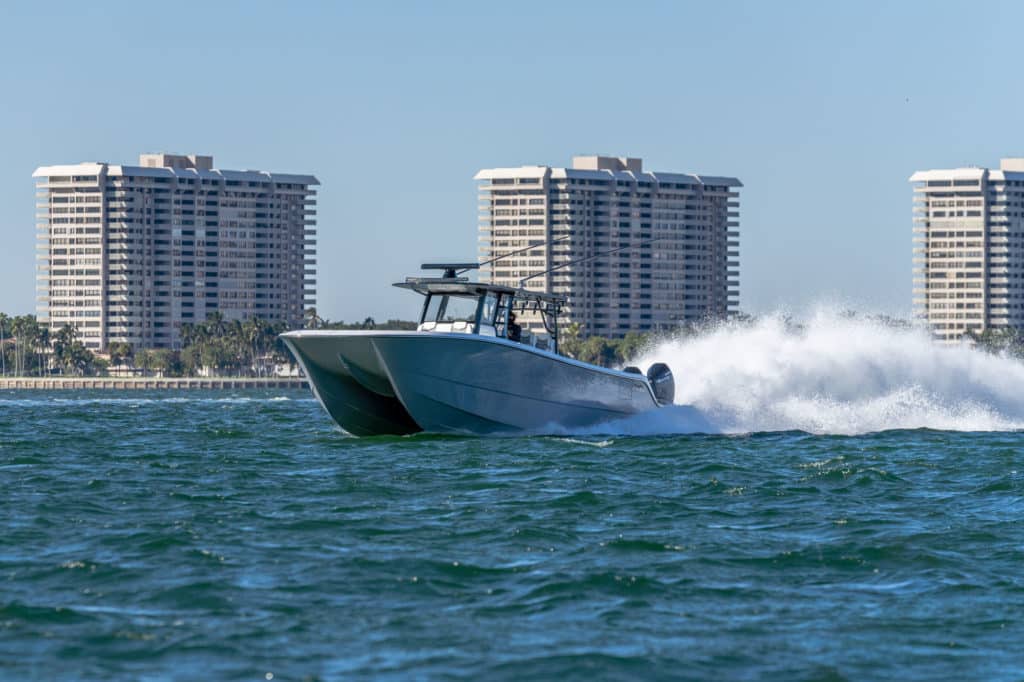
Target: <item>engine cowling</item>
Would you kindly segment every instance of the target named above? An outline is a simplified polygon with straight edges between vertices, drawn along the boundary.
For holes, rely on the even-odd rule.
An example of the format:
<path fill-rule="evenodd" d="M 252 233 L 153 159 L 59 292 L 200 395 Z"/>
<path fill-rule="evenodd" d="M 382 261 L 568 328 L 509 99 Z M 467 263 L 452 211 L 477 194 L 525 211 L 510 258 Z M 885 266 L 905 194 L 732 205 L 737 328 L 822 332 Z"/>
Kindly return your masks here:
<path fill-rule="evenodd" d="M 668 405 L 673 403 L 675 389 L 674 378 L 670 369 L 665 363 L 654 363 L 648 370 L 646 375 L 650 383 L 657 401 L 661 405 Z"/>

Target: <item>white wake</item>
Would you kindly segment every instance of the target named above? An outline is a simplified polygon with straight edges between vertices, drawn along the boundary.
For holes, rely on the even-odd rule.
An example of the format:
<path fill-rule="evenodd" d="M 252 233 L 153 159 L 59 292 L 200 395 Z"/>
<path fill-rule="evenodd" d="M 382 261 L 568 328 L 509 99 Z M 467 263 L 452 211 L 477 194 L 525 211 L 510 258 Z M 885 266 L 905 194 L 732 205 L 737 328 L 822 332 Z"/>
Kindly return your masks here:
<path fill-rule="evenodd" d="M 666 362 L 673 372 L 676 385 L 675 406 L 626 420 L 615 431 L 643 434 L 707 431 L 726 433 L 795 430 L 824 434 L 854 434 L 887 430 L 924 428 L 964 431 L 1003 431 L 1024 429 L 1024 362 L 965 347 L 942 347 L 931 340 L 925 330 L 900 328 L 819 310 L 800 327 L 792 327 L 780 316 L 766 317 L 753 324 L 727 323 L 696 337 L 662 343 L 645 353 L 638 364 L 645 369 L 653 362 Z"/>

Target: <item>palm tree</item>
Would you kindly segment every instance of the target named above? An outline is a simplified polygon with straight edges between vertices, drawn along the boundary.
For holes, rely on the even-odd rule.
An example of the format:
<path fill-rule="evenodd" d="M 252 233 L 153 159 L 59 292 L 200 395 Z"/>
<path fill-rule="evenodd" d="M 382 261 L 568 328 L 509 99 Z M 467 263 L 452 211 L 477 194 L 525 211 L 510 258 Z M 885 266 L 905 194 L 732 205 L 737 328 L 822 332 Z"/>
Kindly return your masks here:
<path fill-rule="evenodd" d="M 169 349 L 163 348 L 152 350 L 151 364 L 153 369 L 164 375 L 175 374 L 178 363 L 175 353 Z"/>
<path fill-rule="evenodd" d="M 596 364 L 607 367 L 614 365 L 619 359 L 616 345 L 604 337 L 596 336 L 588 338 L 581 346 L 578 359 L 592 364 Z"/>
<path fill-rule="evenodd" d="M 87 370 L 95 369 L 95 356 L 78 338 L 78 330 L 66 323 L 57 333 L 52 342 L 54 358 L 62 368 L 73 371 L 83 376 Z"/>
<path fill-rule="evenodd" d="M 92 364 L 94 358 L 92 353 L 79 341 L 75 340 L 72 344 L 68 352 L 67 359 L 67 365 L 80 375 L 85 375 L 86 371 Z"/>
<path fill-rule="evenodd" d="M 39 376 L 43 376 L 44 370 L 46 350 L 49 346 L 50 340 L 50 329 L 48 325 L 40 325 L 38 329 L 37 364 L 38 364 Z"/>
<path fill-rule="evenodd" d="M 577 322 L 573 322 L 563 329 L 559 336 L 559 351 L 571 358 L 578 359 L 582 345 L 582 341 L 580 338 L 580 326 Z"/>
<path fill-rule="evenodd" d="M 207 314 L 205 325 L 208 333 L 218 337 L 224 336 L 227 331 L 227 323 L 222 312 L 218 311 L 214 311 Z"/>
<path fill-rule="evenodd" d="M 6 356 L 5 337 L 10 335 L 5 333 L 7 325 L 10 318 L 4 313 L 0 313 L 0 375 L 6 376 Z"/>
<path fill-rule="evenodd" d="M 272 343 L 273 329 L 266 320 L 253 316 L 243 326 L 243 334 L 251 354 L 252 366 L 258 376 L 262 375 L 263 363 L 259 363 L 259 367 L 257 367 L 258 360 Z"/>
<path fill-rule="evenodd" d="M 154 361 L 153 350 L 147 349 L 142 349 L 135 357 L 136 366 L 143 370 L 144 373 L 154 368 L 155 363 Z"/>
<path fill-rule="evenodd" d="M 20 316 L 15 316 L 11 321 L 10 327 L 11 335 L 14 345 L 14 375 L 18 377 L 21 373 L 21 364 L 20 360 L 21 356 L 20 348 L 22 344 L 21 338 L 24 332 L 24 322 Z"/>
<path fill-rule="evenodd" d="M 281 334 L 289 330 L 289 325 L 285 322 L 280 321 L 271 325 L 270 333 L 272 338 L 271 347 L 272 360 L 276 363 L 293 365 L 294 361 L 293 357 L 281 338 Z"/>
<path fill-rule="evenodd" d="M 196 327 L 193 323 L 187 322 L 182 322 L 179 332 L 182 346 L 183 349 L 193 344 L 195 337 Z"/>
<path fill-rule="evenodd" d="M 230 321 L 225 345 L 225 349 L 230 359 L 228 363 L 237 370 L 244 365 L 249 353 L 246 352 L 246 342 L 243 323 L 240 319 L 235 319 Z"/>
<path fill-rule="evenodd" d="M 27 368 L 27 361 L 36 355 L 36 348 L 43 337 L 42 328 L 33 315 L 15 316 L 11 321 L 10 326 L 11 335 L 15 341 L 15 375 L 25 375 Z"/>
<path fill-rule="evenodd" d="M 304 318 L 304 327 L 308 329 L 316 329 L 323 325 L 324 321 L 318 314 L 315 307 L 311 307 L 306 309 L 303 316 Z"/>
<path fill-rule="evenodd" d="M 648 340 L 646 336 L 630 330 L 623 338 L 618 341 L 618 354 L 622 362 L 625 362 L 633 359 L 641 353 L 646 347 Z"/>
<path fill-rule="evenodd" d="M 254 316 L 242 323 L 241 335 L 241 339 L 247 352 L 250 369 L 258 375 L 256 363 L 262 331 L 260 327 L 261 320 Z"/>
<path fill-rule="evenodd" d="M 214 339 L 208 343 L 204 344 L 201 350 L 200 357 L 203 366 L 214 370 L 215 375 L 219 375 L 219 370 L 230 367 L 235 364 L 235 358 L 229 346 L 222 339 Z"/>
<path fill-rule="evenodd" d="M 111 342 L 108 346 L 108 352 L 112 364 L 116 366 L 122 365 L 126 360 L 130 360 L 133 355 L 133 349 L 130 343 L 122 342 Z"/>
<path fill-rule="evenodd" d="M 58 364 L 63 368 L 67 368 L 71 363 L 73 352 L 72 348 L 77 336 L 77 330 L 66 323 L 57 333 L 52 343 L 54 357 Z"/>

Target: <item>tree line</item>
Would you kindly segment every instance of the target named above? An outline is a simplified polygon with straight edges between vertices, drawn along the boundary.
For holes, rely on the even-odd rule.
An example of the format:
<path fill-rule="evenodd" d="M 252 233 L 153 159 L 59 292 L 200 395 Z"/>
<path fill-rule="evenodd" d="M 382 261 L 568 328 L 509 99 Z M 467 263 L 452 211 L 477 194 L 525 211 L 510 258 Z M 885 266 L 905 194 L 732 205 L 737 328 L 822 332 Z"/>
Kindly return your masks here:
<path fill-rule="evenodd" d="M 113 364 L 126 363 L 145 372 L 155 372 L 168 376 L 193 376 L 203 374 L 214 376 L 271 376 L 276 365 L 290 364 L 294 362 L 279 335 L 291 329 L 284 321 L 272 322 L 256 317 L 240 320 L 227 320 L 220 311 L 208 314 L 206 321 L 195 323 L 182 323 L 180 330 L 181 350 L 161 349 L 145 349 L 134 352 L 129 344 L 116 342 L 110 344 L 108 350 Z"/>
<path fill-rule="evenodd" d="M 419 327 L 417 322 L 404 320 L 390 319 L 380 324 L 372 317 L 367 317 L 361 322 L 347 323 L 343 321 L 333 321 L 320 317 L 315 308 L 308 308 L 304 314 L 304 327 L 308 329 L 359 330 L 415 330 Z"/>
<path fill-rule="evenodd" d="M 33 315 L 9 316 L 0 312 L 0 375 L 43 376 L 54 373 L 78 376 L 105 375 L 113 371 L 171 376 L 270 376 L 277 365 L 293 365 L 294 360 L 279 335 L 291 328 L 286 322 L 271 322 L 255 317 L 245 320 L 226 320 L 221 312 L 213 312 L 203 322 L 182 324 L 180 331 L 180 349 L 138 349 L 126 342 L 111 342 L 107 348 L 107 357 L 100 356 L 86 347 L 75 327 L 67 325 L 54 332 Z M 311 308 L 305 312 L 304 327 L 326 329 L 376 329 L 415 330 L 416 322 L 392 319 L 379 324 L 371 316 L 354 323 L 324 320 Z"/>
<path fill-rule="evenodd" d="M 53 368 L 65 373 L 81 375 L 99 373 L 106 369 L 106 361 L 95 356 L 81 341 L 75 328 L 66 325 L 53 335 L 48 326 L 39 323 L 34 315 L 10 316 L 0 312 L 0 374 L 22 376 L 44 376 Z"/>
<path fill-rule="evenodd" d="M 559 336 L 559 352 L 567 356 L 581 361 L 606 367 L 615 367 L 623 365 L 633 360 L 652 344 L 654 336 L 630 331 L 623 338 L 613 339 L 595 335 L 582 340 L 580 334 L 580 325 L 572 322 L 561 330 Z"/>
<path fill-rule="evenodd" d="M 75 327 L 67 325 L 53 333 L 33 315 L 10 317 L 0 312 L 0 374 L 21 376 L 42 376 L 53 373 L 83 376 L 107 374 L 114 370 L 175 376 L 206 374 L 217 376 L 270 376 L 276 366 L 295 362 L 279 337 L 290 328 L 285 322 L 271 322 L 255 317 L 245 320 L 226 320 L 222 313 L 214 312 L 203 322 L 181 324 L 181 349 L 136 349 L 129 343 L 111 342 L 107 349 L 109 360 L 87 349 Z"/>

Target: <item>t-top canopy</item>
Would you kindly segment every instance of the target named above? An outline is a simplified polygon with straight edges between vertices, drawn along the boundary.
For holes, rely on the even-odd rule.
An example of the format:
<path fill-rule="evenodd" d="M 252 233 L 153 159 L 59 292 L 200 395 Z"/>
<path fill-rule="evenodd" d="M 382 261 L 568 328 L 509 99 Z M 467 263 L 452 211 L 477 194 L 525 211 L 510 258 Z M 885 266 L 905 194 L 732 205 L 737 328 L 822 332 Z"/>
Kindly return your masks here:
<path fill-rule="evenodd" d="M 478 296 L 491 292 L 505 294 L 524 301 L 535 301 L 547 304 L 564 305 L 566 301 L 565 297 L 546 292 L 542 292 L 482 282 L 470 282 L 468 278 L 459 276 L 456 273 L 479 268 L 479 263 L 428 263 L 421 266 L 424 270 L 443 270 L 443 277 L 407 277 L 404 282 L 396 283 L 393 286 L 412 290 L 423 295 L 434 294 L 460 294 Z"/>
<path fill-rule="evenodd" d="M 411 290 L 423 295 L 432 294 L 460 294 L 478 296 L 491 292 L 512 295 L 515 299 L 528 300 L 534 300 L 546 303 L 564 304 L 566 299 L 560 296 L 546 292 L 540 292 L 494 284 L 475 282 L 470 282 L 466 277 L 450 278 L 434 278 L 408 277 L 404 282 L 394 283 L 393 286 Z"/>

